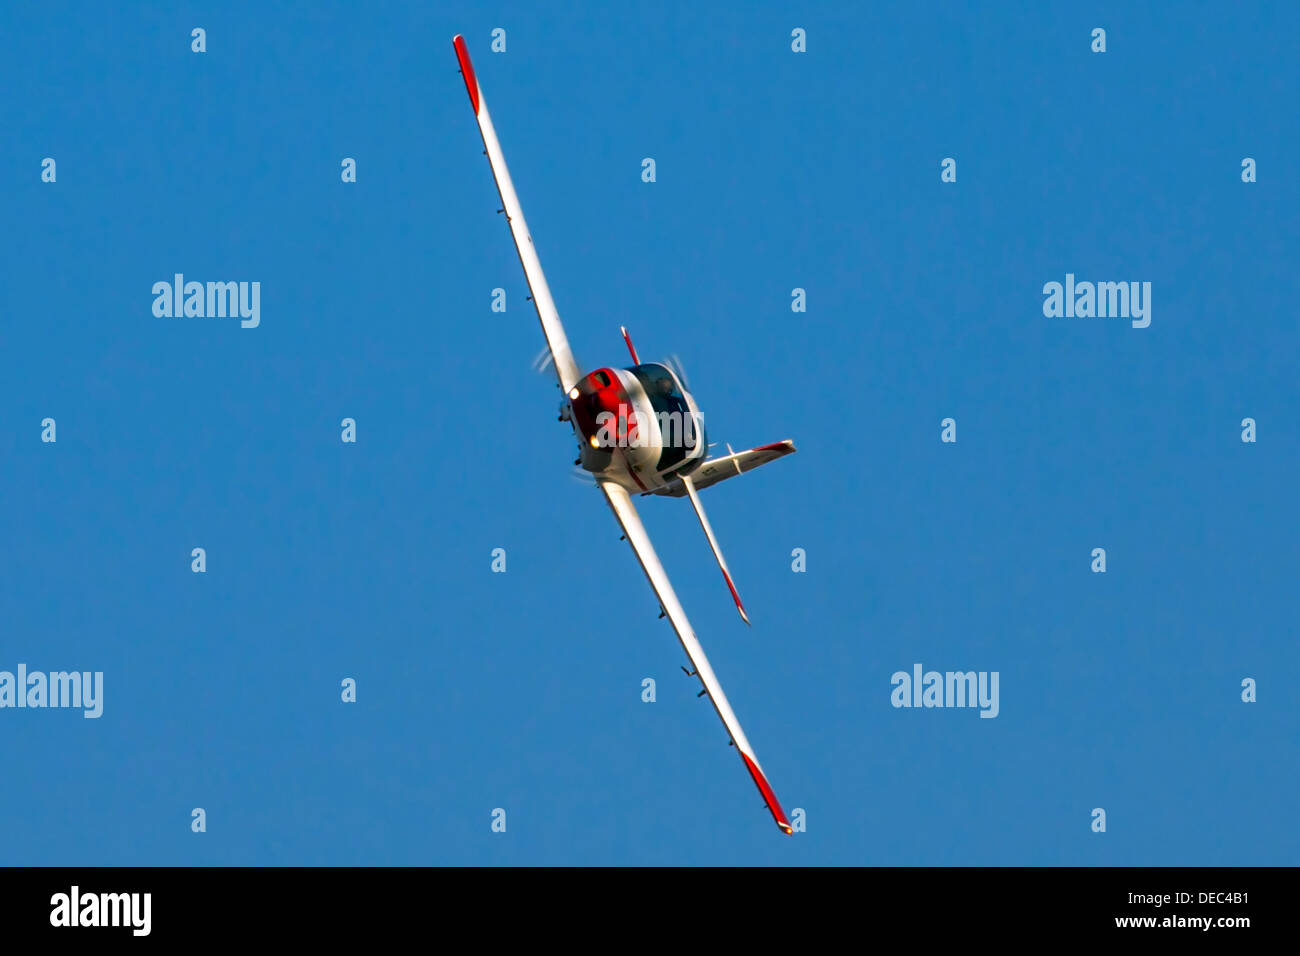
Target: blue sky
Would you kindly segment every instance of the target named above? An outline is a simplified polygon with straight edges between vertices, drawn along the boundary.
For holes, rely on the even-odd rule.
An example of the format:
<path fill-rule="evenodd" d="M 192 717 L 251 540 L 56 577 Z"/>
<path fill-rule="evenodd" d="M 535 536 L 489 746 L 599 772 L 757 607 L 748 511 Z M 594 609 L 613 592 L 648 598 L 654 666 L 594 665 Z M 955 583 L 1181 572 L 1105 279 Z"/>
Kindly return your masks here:
<path fill-rule="evenodd" d="M 882 4 L 850 15 L 831 4 L 662 5 L 541 13 L 528 4 L 225 5 L 49 4 L 0 12 L 4 282 L 0 282 L 0 669 L 104 671 L 104 713 L 0 709 L 5 864 L 1085 864 L 1295 864 L 1298 719 L 1296 425 L 1297 10 L 1289 4 Z M 740 623 L 686 502 L 638 498 L 641 515 L 781 801 L 806 813 L 806 833 L 781 837 L 684 664 L 684 655 L 598 492 L 572 479 L 572 434 L 554 419 L 559 392 L 529 365 L 543 345 L 449 41 L 464 32 L 570 340 L 584 366 L 623 364 L 622 323 L 647 359 L 680 354 L 714 440 L 740 448 L 793 437 L 800 453 L 702 494 L 755 626 Z M 262 322 L 153 316 L 151 286 L 179 271 L 191 279 L 260 281 Z M 1000 711 L 892 708 L 890 676 L 913 667 L 1000 673 Z M 1066 276 L 1152 283 L 1152 322 L 1044 316 L 1042 286 Z M 340 182 L 342 157 L 357 159 L 357 183 Z M 957 159 L 957 183 L 940 183 L 942 158 Z M 1107 29 L 1107 53 L 1090 52 L 1092 28 Z M 1258 182 L 1241 182 L 1242 157 L 1258 161 Z M 1106 808 L 1107 833 L 1090 832 L 1092 808 Z M 207 30 L 207 53 L 190 52 L 192 28 Z M 342 418 L 357 420 L 357 443 L 340 442 Z M 340 702 L 342 678 L 357 680 L 357 703 Z M 1107 573 L 1089 571 L 1094 547 L 1107 549 Z M 206 548 L 207 573 L 190 572 L 193 547 Z M 206 809 L 207 833 L 190 832 L 192 808 Z M 957 443 L 939 441 L 943 418 L 957 420 Z M 1242 418 L 1257 420 L 1258 442 L 1240 441 Z M 507 289 L 507 313 L 489 310 L 494 287 Z M 793 288 L 807 289 L 807 313 L 790 311 Z M 42 158 L 57 160 L 57 182 L 41 183 Z M 1245 677 L 1258 681 L 1258 703 L 1240 701 Z M 43 418 L 57 420 L 57 443 L 41 443 Z M 790 51 L 793 28 L 807 30 L 807 53 Z M 657 182 L 641 182 L 642 158 L 656 159 Z"/>

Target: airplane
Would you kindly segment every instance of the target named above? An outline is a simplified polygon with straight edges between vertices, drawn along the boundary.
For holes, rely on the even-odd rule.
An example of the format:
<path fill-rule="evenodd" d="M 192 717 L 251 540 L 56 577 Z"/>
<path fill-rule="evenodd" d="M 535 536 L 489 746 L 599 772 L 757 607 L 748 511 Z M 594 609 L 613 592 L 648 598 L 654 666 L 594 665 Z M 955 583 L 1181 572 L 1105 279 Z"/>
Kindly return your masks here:
<path fill-rule="evenodd" d="M 688 497 L 743 621 L 750 621 L 698 496 L 698 491 L 797 451 L 790 439 L 741 452 L 706 459 L 708 446 L 698 407 L 679 370 L 662 363 L 642 363 L 625 327 L 620 329 L 633 363 L 627 368 L 602 367 L 584 374 L 573 355 L 546 280 L 463 37 L 456 34 L 453 44 L 502 204 L 526 278 L 564 398 L 560 407 L 559 420 L 570 422 L 579 444 L 578 464 L 595 478 L 659 601 L 662 617 L 668 617 L 692 666 L 686 675 L 698 677 L 703 687 L 698 696 L 709 697 L 778 827 L 789 836 L 794 832 L 715 675 L 633 505 L 630 494 Z"/>

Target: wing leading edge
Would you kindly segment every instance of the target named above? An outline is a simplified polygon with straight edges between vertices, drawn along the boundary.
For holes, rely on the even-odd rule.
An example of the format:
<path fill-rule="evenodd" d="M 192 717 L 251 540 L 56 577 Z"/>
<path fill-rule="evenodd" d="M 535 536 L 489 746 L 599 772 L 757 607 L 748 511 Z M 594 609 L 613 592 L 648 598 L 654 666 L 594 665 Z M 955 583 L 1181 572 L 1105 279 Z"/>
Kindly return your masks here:
<path fill-rule="evenodd" d="M 615 483 L 603 481 L 599 484 L 636 555 L 645 573 L 709 697 L 778 826 L 787 834 L 792 834 L 793 830 L 757 759 L 719 683 L 661 564 L 626 489 Z"/>

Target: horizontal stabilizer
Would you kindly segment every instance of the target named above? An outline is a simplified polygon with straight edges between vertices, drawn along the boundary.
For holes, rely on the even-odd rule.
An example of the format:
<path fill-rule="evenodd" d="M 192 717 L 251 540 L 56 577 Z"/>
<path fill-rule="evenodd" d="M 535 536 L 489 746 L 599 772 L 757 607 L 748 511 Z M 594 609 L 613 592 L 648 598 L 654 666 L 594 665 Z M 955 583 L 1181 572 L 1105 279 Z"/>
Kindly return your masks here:
<path fill-rule="evenodd" d="M 699 490 L 740 474 L 751 471 L 760 466 L 797 451 L 791 439 L 707 460 L 690 476 L 694 487 Z M 687 495 L 687 489 L 681 479 L 676 479 L 654 493 L 682 498 Z"/>

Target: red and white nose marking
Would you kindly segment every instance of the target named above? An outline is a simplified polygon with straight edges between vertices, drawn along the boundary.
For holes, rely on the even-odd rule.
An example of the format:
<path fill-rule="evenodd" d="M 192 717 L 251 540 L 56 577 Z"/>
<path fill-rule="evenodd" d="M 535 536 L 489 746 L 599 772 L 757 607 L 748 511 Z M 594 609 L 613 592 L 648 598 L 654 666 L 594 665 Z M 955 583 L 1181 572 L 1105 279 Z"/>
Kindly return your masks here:
<path fill-rule="evenodd" d="M 603 425 L 605 435 L 615 435 L 620 442 L 630 441 L 635 432 L 635 416 L 627 392 L 614 369 L 606 368 L 596 370 L 583 378 L 568 392 L 572 416 L 583 438 L 594 447 L 601 447 L 600 435 Z"/>

